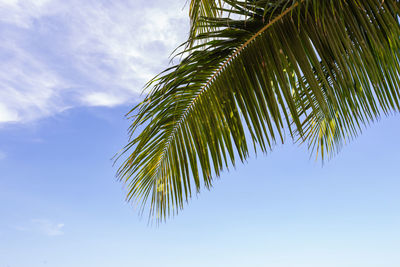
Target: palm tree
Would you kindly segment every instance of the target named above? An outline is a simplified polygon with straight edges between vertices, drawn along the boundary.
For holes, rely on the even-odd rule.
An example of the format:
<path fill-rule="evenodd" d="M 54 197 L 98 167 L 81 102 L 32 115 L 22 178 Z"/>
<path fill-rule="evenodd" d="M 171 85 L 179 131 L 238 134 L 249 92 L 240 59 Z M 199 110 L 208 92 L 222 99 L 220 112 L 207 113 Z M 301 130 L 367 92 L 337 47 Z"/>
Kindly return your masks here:
<path fill-rule="evenodd" d="M 192 21 L 190 36 L 177 55 L 183 58 L 178 64 L 171 66 L 148 83 L 147 88 L 152 89 L 144 100 L 130 111 L 133 121 L 130 130 L 131 139 L 120 155 L 128 155 L 116 174 L 128 187 L 127 200 L 140 202 L 143 209 L 149 206 L 151 217 L 162 220 L 178 212 L 195 192 L 199 192 L 202 187 L 210 188 L 214 178 L 219 176 L 222 170 L 235 165 L 238 159 L 243 162 L 249 155 L 249 150 L 268 152 L 277 141 L 284 142 L 286 133 L 293 140 L 307 143 L 310 149 L 323 158 L 336 154 L 344 143 L 358 135 L 366 126 L 379 117 L 400 110 L 400 38 L 400 1 L 393 0 L 191 0 L 190 13 Z"/>

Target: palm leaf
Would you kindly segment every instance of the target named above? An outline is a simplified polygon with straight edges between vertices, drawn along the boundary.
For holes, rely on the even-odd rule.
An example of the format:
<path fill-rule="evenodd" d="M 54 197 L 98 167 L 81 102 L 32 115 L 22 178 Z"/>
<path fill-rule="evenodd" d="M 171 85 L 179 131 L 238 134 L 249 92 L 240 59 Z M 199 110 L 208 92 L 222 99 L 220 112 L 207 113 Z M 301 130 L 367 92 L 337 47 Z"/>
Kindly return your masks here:
<path fill-rule="evenodd" d="M 203 18 L 214 18 L 219 17 L 222 13 L 217 9 L 222 8 L 222 0 L 190 0 L 189 15 L 191 24 L 190 31 L 189 44 L 193 45 L 193 41 L 197 38 L 194 38 L 199 34 L 201 34 L 210 30 L 210 25 L 205 22 Z"/>
<path fill-rule="evenodd" d="M 336 154 L 344 144 L 358 135 L 369 124 L 380 118 L 382 114 L 386 115 L 395 110 L 399 111 L 399 95 L 398 60 L 397 56 L 398 50 L 396 27 L 398 27 L 397 13 L 398 7 L 398 2 L 389 2 L 386 10 L 392 12 L 393 20 L 385 21 L 382 8 L 377 12 L 370 8 L 369 19 L 365 21 L 366 25 L 348 24 L 348 31 L 352 34 L 362 34 L 367 35 L 366 43 L 358 42 L 355 51 L 354 46 L 345 47 L 346 55 L 346 60 L 360 63 L 349 67 L 351 67 L 347 86 L 342 88 L 338 80 L 344 80 L 347 73 L 342 72 L 338 62 L 333 60 L 330 70 L 324 70 L 330 85 L 335 88 L 336 98 L 341 99 L 339 108 L 330 107 L 330 116 L 325 116 L 319 109 L 312 110 L 311 105 L 317 105 L 315 98 L 311 100 L 313 104 L 309 103 L 305 96 L 310 93 L 310 88 L 306 87 L 299 97 L 298 105 L 307 105 L 308 111 L 300 111 L 305 117 L 302 128 L 307 133 L 297 139 L 302 142 L 307 142 L 311 151 L 316 151 L 322 158 Z M 392 31 L 395 42 L 386 44 L 375 42 L 377 37 L 379 38 Z M 377 23 L 377 30 L 368 35 L 363 28 L 372 22 Z M 326 92 L 324 85 L 320 84 L 325 95 Z M 365 67 L 365 63 L 372 64 Z M 359 73 L 365 74 L 361 77 Z M 329 103 L 329 99 L 325 100 Z"/>
<path fill-rule="evenodd" d="M 235 166 L 237 157 L 243 162 L 249 155 L 249 139 L 254 150 L 268 151 L 278 139 L 283 142 L 286 130 L 292 136 L 331 151 L 348 137 L 355 136 L 363 126 L 384 113 L 399 109 L 399 49 L 400 45 L 399 2 L 394 0 L 339 1 L 293 0 L 269 1 L 265 0 L 231 1 L 225 0 L 226 9 L 246 19 L 220 18 L 204 18 L 201 22 L 208 30 L 195 36 L 196 45 L 187 45 L 182 53 L 188 55 L 178 64 L 166 70 L 147 85 L 152 89 L 148 96 L 129 113 L 134 117 L 130 131 L 132 139 L 121 154 L 130 153 L 118 171 L 118 175 L 128 186 L 128 200 L 135 200 L 142 203 L 142 209 L 149 203 L 151 216 L 161 220 L 178 212 L 193 194 L 203 187 L 211 188 L 213 177 L 218 177 L 222 169 Z"/>

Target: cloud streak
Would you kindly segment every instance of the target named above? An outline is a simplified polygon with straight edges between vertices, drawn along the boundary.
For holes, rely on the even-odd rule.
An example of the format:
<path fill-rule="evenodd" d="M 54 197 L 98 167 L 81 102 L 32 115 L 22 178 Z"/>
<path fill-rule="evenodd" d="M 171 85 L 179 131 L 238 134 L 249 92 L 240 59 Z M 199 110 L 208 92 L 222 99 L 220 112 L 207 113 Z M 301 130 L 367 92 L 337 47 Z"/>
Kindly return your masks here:
<path fill-rule="evenodd" d="M 2 59 L 0 63 L 0 122 L 9 122 L 33 120 L 41 116 L 47 116 L 54 112 L 62 111 L 66 106 L 62 102 L 62 92 L 67 86 L 67 82 L 61 78 L 33 55 L 22 49 L 15 42 L 9 41 L 4 41 L 0 45 Z"/>
<path fill-rule="evenodd" d="M 33 222 L 35 228 L 41 233 L 48 236 L 59 236 L 64 234 L 64 232 L 62 230 L 64 226 L 64 224 L 62 223 L 54 223 L 48 220 L 36 219 L 35 219 L 31 221 Z"/>
<path fill-rule="evenodd" d="M 17 0 L 1 0 L 0 5 L 0 33 L 7 42 L 0 42 L 0 122 L 25 122 L 56 114 L 66 109 L 81 106 L 105 106 L 110 107 L 136 101 L 145 83 L 167 65 L 169 53 L 186 38 L 188 28 L 187 11 L 182 10 L 185 1 L 172 2 L 157 0 L 150 3 L 138 0 L 132 1 L 114 1 L 106 3 L 105 1 Z"/>
<path fill-rule="evenodd" d="M 65 225 L 62 223 L 55 223 L 49 220 L 45 219 L 32 219 L 28 225 L 26 225 L 20 226 L 22 225 L 13 226 L 12 228 L 20 232 L 37 233 L 48 236 L 57 236 L 64 235 L 63 229 Z"/>

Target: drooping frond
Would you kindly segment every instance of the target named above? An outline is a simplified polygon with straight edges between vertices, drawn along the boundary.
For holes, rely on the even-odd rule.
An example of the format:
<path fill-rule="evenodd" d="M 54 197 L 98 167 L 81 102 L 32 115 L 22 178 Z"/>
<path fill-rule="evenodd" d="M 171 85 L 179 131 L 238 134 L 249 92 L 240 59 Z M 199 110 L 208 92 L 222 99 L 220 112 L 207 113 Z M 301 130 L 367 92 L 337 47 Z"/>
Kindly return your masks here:
<path fill-rule="evenodd" d="M 247 19 L 215 18 L 202 19 L 202 25 L 209 30 L 195 36 L 197 45 L 187 46 L 183 53 L 188 54 L 179 64 L 168 69 L 148 84 L 153 89 L 143 102 L 138 105 L 129 113 L 135 117 L 130 130 L 132 139 L 123 152 L 130 153 L 118 171 L 118 176 L 129 186 L 128 199 L 139 201 L 145 206 L 148 198 L 152 217 L 163 219 L 177 212 L 191 196 L 203 186 L 210 188 L 213 177 L 218 177 L 223 169 L 236 164 L 236 159 L 245 160 L 249 154 L 249 139 L 255 150 L 268 151 L 277 140 L 283 140 L 284 130 L 323 149 L 332 149 L 346 138 L 357 134 L 361 127 L 378 116 L 382 112 L 399 109 L 399 79 L 400 67 L 399 62 L 400 48 L 399 2 L 394 0 L 325 0 L 261 0 L 233 1 L 224 0 L 224 4 L 235 14 L 242 15 Z"/>
<path fill-rule="evenodd" d="M 322 113 L 320 109 L 313 109 L 312 106 L 319 106 L 314 96 L 308 99 L 305 95 L 312 95 L 309 86 L 303 87 L 304 91 L 300 92 L 298 104 L 300 109 L 299 113 L 304 116 L 302 128 L 305 134 L 298 137 L 300 141 L 308 143 L 310 151 L 316 151 L 321 158 L 332 156 L 337 153 L 344 144 L 358 135 L 369 124 L 379 118 L 382 114 L 386 115 L 392 111 L 399 111 L 400 86 L 398 52 L 399 52 L 398 39 L 400 37 L 398 14 L 399 1 L 391 1 L 384 7 L 382 2 L 378 9 L 371 8 L 370 4 L 366 3 L 366 8 L 362 6 L 355 10 L 342 10 L 350 16 L 359 16 L 367 11 L 367 19 L 356 23 L 346 25 L 348 34 L 341 42 L 340 48 L 346 55 L 341 61 L 332 59 L 328 69 L 324 64 L 324 71 L 330 86 L 334 88 L 335 99 L 340 99 L 338 108 L 331 104 L 324 84 L 319 83 L 329 107 L 329 117 Z M 318 53 L 326 54 L 322 47 L 315 46 Z M 335 31 L 335 26 L 327 25 L 327 31 Z M 366 28 L 372 25 L 376 28 L 370 27 L 372 32 L 367 32 Z M 305 111 L 303 108 L 305 103 L 307 107 Z M 325 38 L 321 34 L 318 38 Z M 363 36 L 362 40 L 357 36 Z M 347 85 L 341 81 L 347 81 Z M 386 42 L 381 41 L 387 38 Z"/>

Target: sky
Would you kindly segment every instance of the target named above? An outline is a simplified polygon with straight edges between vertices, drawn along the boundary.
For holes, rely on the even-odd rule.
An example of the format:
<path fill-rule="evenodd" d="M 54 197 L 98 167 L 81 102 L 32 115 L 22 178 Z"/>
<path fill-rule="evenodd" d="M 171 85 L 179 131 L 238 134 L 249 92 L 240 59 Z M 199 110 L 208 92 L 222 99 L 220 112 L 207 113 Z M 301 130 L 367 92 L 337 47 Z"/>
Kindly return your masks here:
<path fill-rule="evenodd" d="M 210 191 L 204 190 L 192 199 L 179 215 L 158 226 L 148 225 L 146 217 L 141 218 L 135 208 L 125 201 L 125 188 L 114 178 L 118 165 L 114 166 L 112 158 L 127 141 L 129 122 L 124 116 L 141 97 L 143 84 L 168 65 L 170 52 L 188 36 L 187 8 L 184 1 L 125 1 L 0 0 L 0 267 L 74 267 L 189 266 L 354 267 L 400 267 L 400 208 L 399 142 L 400 120 L 398 114 L 383 118 L 366 129 L 360 137 L 347 144 L 337 156 L 323 164 L 312 157 L 304 146 L 287 142 L 266 155 L 253 156 L 244 164 L 223 174 Z"/>

